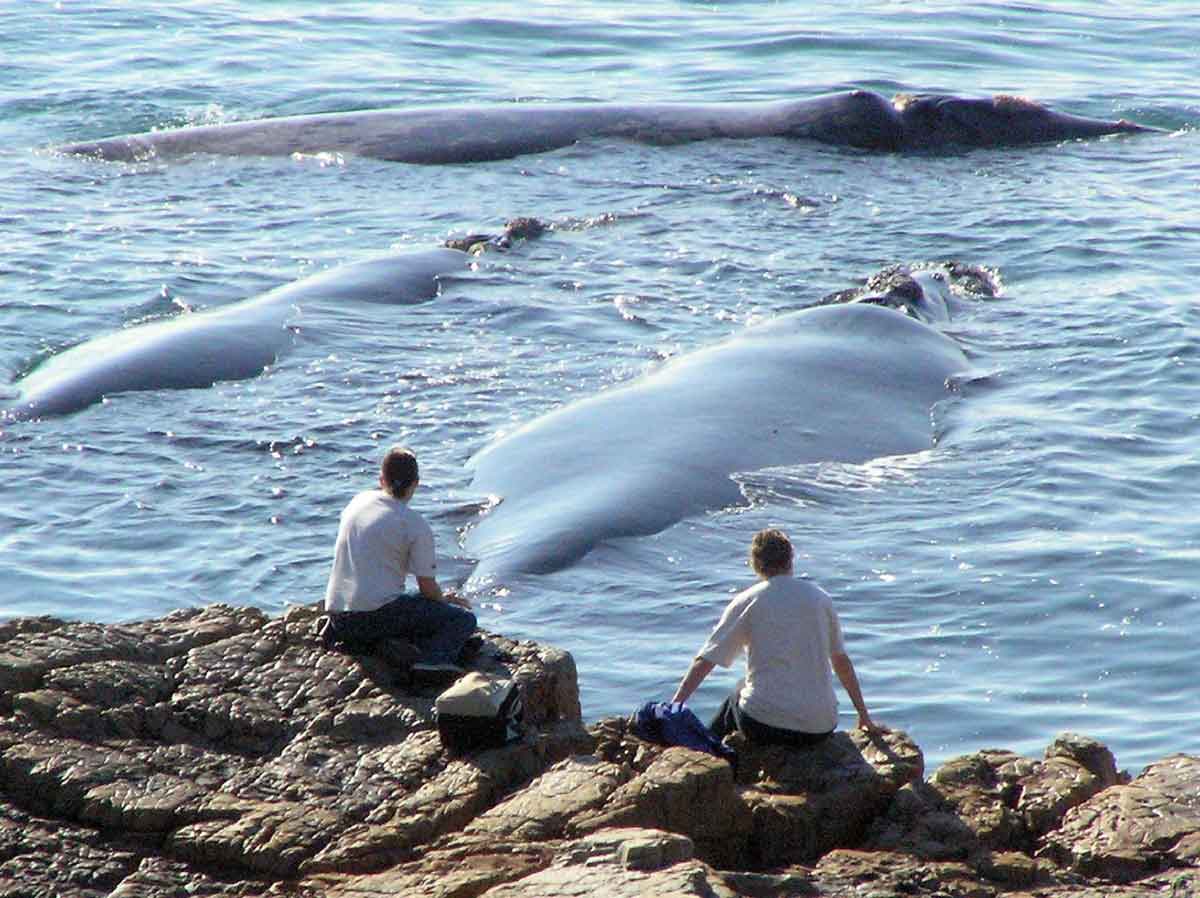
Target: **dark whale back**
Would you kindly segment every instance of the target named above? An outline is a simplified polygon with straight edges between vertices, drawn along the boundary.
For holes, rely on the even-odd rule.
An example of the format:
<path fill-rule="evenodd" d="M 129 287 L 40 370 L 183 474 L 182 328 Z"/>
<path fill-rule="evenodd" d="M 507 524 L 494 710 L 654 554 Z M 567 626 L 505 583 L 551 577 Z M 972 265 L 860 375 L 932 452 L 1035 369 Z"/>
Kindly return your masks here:
<path fill-rule="evenodd" d="M 905 148 L 936 148 L 956 145 L 974 147 L 1009 146 L 1101 136 L 1109 134 L 1153 130 L 1122 120 L 1115 121 L 1096 119 L 1056 112 L 1028 99 L 1001 95 L 990 98 L 968 98 L 937 94 L 907 95 L 897 95 L 895 101 L 904 134 L 902 143 Z"/>
<path fill-rule="evenodd" d="M 876 150 L 899 150 L 904 146 L 905 128 L 903 120 L 893 103 L 881 95 L 867 90 L 855 90 L 794 102 L 786 115 L 786 124 L 779 130 L 780 136 L 802 139 L 811 139 L 826 143 Z"/>
<path fill-rule="evenodd" d="M 792 101 L 768 101 L 734 104 L 559 104 L 515 103 L 474 107 L 436 107 L 313 114 L 149 132 L 61 146 L 57 151 L 109 160 L 132 161 L 207 153 L 238 156 L 343 153 L 416 164 L 448 164 L 498 160 L 565 147 L 588 138 L 620 138 L 658 145 L 700 140 L 786 137 L 871 150 L 896 151 L 957 145 L 989 147 L 1050 141 L 1148 129 L 1122 121 L 1113 122 L 1058 113 L 1020 98 L 965 99 L 946 95 L 899 95 L 892 101 L 870 90 L 853 90 Z"/>

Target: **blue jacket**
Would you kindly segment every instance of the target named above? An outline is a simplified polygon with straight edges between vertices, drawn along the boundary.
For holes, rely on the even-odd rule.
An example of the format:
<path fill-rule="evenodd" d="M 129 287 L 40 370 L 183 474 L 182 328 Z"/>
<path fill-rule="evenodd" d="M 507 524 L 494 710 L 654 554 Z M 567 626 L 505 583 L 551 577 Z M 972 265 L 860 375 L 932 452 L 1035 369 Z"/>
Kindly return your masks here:
<path fill-rule="evenodd" d="M 736 765 L 736 752 L 722 742 L 682 703 L 655 702 L 651 701 L 640 706 L 630 717 L 630 725 L 634 735 L 657 744 L 681 746 L 715 755 Z"/>

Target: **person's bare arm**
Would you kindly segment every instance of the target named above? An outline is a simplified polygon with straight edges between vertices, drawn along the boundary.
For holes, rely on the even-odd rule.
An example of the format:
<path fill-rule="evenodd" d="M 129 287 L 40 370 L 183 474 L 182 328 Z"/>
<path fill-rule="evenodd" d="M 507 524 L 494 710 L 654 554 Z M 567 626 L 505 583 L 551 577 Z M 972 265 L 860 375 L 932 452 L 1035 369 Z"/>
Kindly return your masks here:
<path fill-rule="evenodd" d="M 444 602 L 462 607 L 470 610 L 472 607 L 469 599 L 452 591 L 443 592 L 436 578 L 417 576 L 417 582 L 420 595 L 428 599 Z"/>
<path fill-rule="evenodd" d="M 691 696 L 707 676 L 715 667 L 714 663 L 702 657 L 696 656 L 691 665 L 672 698 L 672 702 L 685 703 Z"/>
<path fill-rule="evenodd" d="M 847 654 L 840 652 L 835 652 L 831 657 L 833 669 L 855 708 L 858 716 L 858 727 L 869 732 L 874 732 L 878 729 L 876 725 L 871 719 L 864 701 L 853 664 Z"/>

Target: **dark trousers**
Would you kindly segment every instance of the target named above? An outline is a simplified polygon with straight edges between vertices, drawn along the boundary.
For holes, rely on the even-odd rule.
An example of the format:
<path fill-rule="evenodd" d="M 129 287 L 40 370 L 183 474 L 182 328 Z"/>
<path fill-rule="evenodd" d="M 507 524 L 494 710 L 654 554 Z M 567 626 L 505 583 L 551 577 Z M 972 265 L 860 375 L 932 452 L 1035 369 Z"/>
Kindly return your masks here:
<path fill-rule="evenodd" d="M 477 625 L 475 614 L 465 608 L 413 594 L 405 594 L 372 611 L 333 612 L 329 614 L 334 640 L 353 650 L 369 650 L 374 643 L 390 638 L 401 638 L 413 642 L 422 653 L 422 661 L 433 663 L 454 663 Z"/>
<path fill-rule="evenodd" d="M 812 733 L 774 727 L 756 720 L 739 707 L 739 692 L 735 690 L 725 700 L 710 724 L 710 728 L 719 739 L 735 731 L 741 731 L 750 742 L 758 744 L 775 744 L 796 747 L 809 747 L 820 743 L 834 732 Z"/>

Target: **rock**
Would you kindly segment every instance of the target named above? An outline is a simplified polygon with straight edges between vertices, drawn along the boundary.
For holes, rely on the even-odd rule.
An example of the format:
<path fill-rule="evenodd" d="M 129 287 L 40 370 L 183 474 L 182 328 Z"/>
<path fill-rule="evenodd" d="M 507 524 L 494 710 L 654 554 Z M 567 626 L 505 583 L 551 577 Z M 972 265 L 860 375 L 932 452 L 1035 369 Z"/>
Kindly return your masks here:
<path fill-rule="evenodd" d="M 318 875 L 305 881 L 321 888 L 320 894 L 329 898 L 381 898 L 385 896 L 404 896 L 408 898 L 460 898 L 483 895 L 494 886 L 521 880 L 549 866 L 553 858 L 553 848 L 535 843 L 518 844 L 498 842 L 479 836 L 456 836 L 429 848 L 417 858 L 393 866 L 385 871 L 368 875 L 346 876 Z"/>
<path fill-rule="evenodd" d="M 98 831 L 28 814 L 6 801 L 0 801 L 0 895 L 76 896 L 83 898 L 106 896 L 138 865 L 141 855 L 149 847 L 139 839 L 120 834 L 106 835 Z"/>
<path fill-rule="evenodd" d="M 1026 758 L 1009 751 L 987 750 L 949 760 L 925 783 L 913 783 L 901 790 L 885 813 L 873 823 L 864 845 L 873 849 L 902 852 L 929 861 L 964 861 L 984 878 L 1015 888 L 1053 879 L 1056 874 L 1032 858 L 1041 838 L 1060 824 L 1067 812 L 1121 779 L 1109 750 L 1099 743 L 1082 736 L 1062 734 L 1046 750 L 1042 761 Z"/>
<path fill-rule="evenodd" d="M 1128 882 L 1170 868 L 1200 868 L 1200 757 L 1176 754 L 1148 766 L 1134 781 L 1104 790 L 1066 814 L 1060 827 L 1045 837 L 1042 853 L 1082 875 L 1114 882 Z"/>
<path fill-rule="evenodd" d="M 674 746 L 658 754 L 645 769 L 614 789 L 601 806 L 586 810 L 571 819 L 565 829 L 567 836 L 585 836 L 610 828 L 633 827 L 664 830 L 687 836 L 695 843 L 698 856 L 712 863 L 729 866 L 735 865 L 749 834 L 749 817 L 735 790 L 732 770 L 727 762 L 714 756 Z"/>
<path fill-rule="evenodd" d="M 929 862 L 901 852 L 847 850 L 839 849 L 826 854 L 812 869 L 811 874 L 821 896 L 854 896 L 858 898 L 881 898 L 900 895 L 926 895 L 941 898 L 994 898 L 999 893 L 995 885 L 980 881 L 970 866 L 952 861 Z"/>
<path fill-rule="evenodd" d="M 600 808 L 616 789 L 631 778 L 633 772 L 591 756 L 569 758 L 553 767 L 515 795 L 475 818 L 464 830 L 468 833 L 488 834 L 493 837 L 523 841 L 545 841 L 561 838 L 570 820 Z"/>
<path fill-rule="evenodd" d="M 221 869 L 258 885 L 293 878 L 303 871 L 374 869 L 470 822 L 512 790 L 574 752 L 589 750 L 592 743 L 582 727 L 573 659 L 559 650 L 487 634 L 472 666 L 516 681 L 523 692 L 529 728 L 525 738 L 512 746 L 453 759 L 442 749 L 432 720 L 433 692 L 401 690 L 392 671 L 376 659 L 326 651 L 314 634 L 315 609 L 295 607 L 283 618 L 269 619 L 258 610 L 214 606 L 174 613 L 158 621 L 105 626 L 44 619 L 3 625 L 0 659 L 0 794 L 23 813 L 58 822 L 68 832 L 145 834 L 140 850 L 111 863 L 93 877 L 103 894 L 128 877 L 159 877 L 168 893 L 183 870 Z M 48 851 L 41 860 L 22 859 L 30 869 L 45 867 L 44 879 L 53 882 L 55 857 Z M 72 861 L 76 879 L 85 877 L 82 847 Z M 23 826 L 36 835 L 32 816 Z"/>
<path fill-rule="evenodd" d="M 860 845 L 872 821 L 882 813 L 902 787 L 923 774 L 923 757 L 918 747 L 903 732 L 890 731 L 871 741 L 864 733 L 837 732 L 818 745 L 804 750 L 779 746 L 756 747 L 738 738 L 730 741 L 739 750 L 739 798 L 752 820 L 742 862 L 754 868 L 770 868 L 788 864 L 811 862 L 834 848 Z"/>
<path fill-rule="evenodd" d="M 617 860 L 624 869 L 646 871 L 661 869 L 672 866 L 680 862 L 691 860 L 694 855 L 694 846 L 690 839 L 671 833 L 635 831 L 633 835 L 627 837 L 622 840 L 616 853 Z M 606 831 L 609 835 L 615 831 Z"/>
<path fill-rule="evenodd" d="M 284 617 L 219 605 L 134 624 L 102 625 L 37 618 L 0 623 L 0 895 L 147 898 L 284 896 L 506 898 L 586 896 L 708 898 L 881 898 L 898 894 L 947 898 L 1181 898 L 1200 890 L 1200 758 L 1180 754 L 1151 766 L 1131 783 L 1102 744 L 1070 733 L 1057 737 L 1039 760 L 992 748 L 951 760 L 924 782 L 922 751 L 904 733 L 839 733 L 812 749 L 752 746 L 735 736 L 739 765 L 689 749 L 651 744 L 629 734 L 628 721 L 613 717 L 582 728 L 574 661 L 562 650 L 485 633 L 471 667 L 517 681 L 527 710 L 525 737 L 502 748 L 454 755 L 443 750 L 432 718 L 436 688 L 415 688 L 382 657 L 328 651 L 316 639 L 314 608 L 293 607 Z"/>
<path fill-rule="evenodd" d="M 13 695 L 38 689 L 47 672 L 88 663 L 118 660 L 159 664 L 192 648 L 221 640 L 262 625 L 266 615 L 256 609 L 236 609 L 222 604 L 200 609 L 182 609 L 156 621 L 117 625 L 63 622 L 51 617 L 7 624 L 0 632 L 0 713 L 11 713 Z"/>
<path fill-rule="evenodd" d="M 606 830 L 558 846 L 554 862 L 533 874 L 490 889 L 482 894 L 488 898 L 590 898 L 595 895 L 610 898 L 737 898 L 738 893 L 729 887 L 720 873 L 705 863 L 690 858 L 690 841 L 675 834 L 647 829 L 632 828 Z"/>

